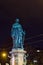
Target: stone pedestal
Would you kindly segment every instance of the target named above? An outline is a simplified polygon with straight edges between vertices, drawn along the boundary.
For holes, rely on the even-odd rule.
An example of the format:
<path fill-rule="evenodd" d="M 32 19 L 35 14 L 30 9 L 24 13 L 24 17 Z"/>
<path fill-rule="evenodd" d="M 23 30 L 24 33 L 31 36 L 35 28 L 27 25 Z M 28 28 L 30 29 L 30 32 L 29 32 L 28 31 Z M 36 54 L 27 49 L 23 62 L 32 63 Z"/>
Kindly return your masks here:
<path fill-rule="evenodd" d="M 18 49 L 20 48 L 16 49 L 11 49 L 13 50 L 9 53 L 11 54 L 10 65 L 26 65 L 26 51 L 25 51 L 22 49 Z"/>

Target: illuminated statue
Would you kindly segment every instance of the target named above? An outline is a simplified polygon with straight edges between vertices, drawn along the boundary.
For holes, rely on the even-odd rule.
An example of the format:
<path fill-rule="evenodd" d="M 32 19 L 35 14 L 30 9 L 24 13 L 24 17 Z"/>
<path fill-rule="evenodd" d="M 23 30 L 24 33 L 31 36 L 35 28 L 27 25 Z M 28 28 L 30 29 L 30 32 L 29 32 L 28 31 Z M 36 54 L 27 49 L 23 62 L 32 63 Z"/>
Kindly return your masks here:
<path fill-rule="evenodd" d="M 22 28 L 22 27 L 19 23 L 19 19 L 16 19 L 16 21 L 12 26 L 11 32 L 11 36 L 13 40 L 13 48 L 17 48 L 15 49 L 19 48 L 23 48 L 24 39 L 25 33 Z"/>

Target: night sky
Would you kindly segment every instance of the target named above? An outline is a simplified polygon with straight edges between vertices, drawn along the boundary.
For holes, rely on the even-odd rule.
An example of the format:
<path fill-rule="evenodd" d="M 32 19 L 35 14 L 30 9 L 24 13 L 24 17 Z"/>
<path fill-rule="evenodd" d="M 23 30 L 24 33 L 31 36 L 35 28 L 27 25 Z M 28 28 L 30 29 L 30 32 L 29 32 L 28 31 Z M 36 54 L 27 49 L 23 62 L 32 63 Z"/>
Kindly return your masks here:
<path fill-rule="evenodd" d="M 43 1 L 41 0 L 6 0 L 8 1 L 4 0 L 1 0 L 0 3 L 0 49 L 3 48 L 7 48 L 8 50 L 12 48 L 12 39 L 10 35 L 10 32 L 12 24 L 15 22 L 16 17 L 18 17 L 20 20 L 20 22 L 23 27 L 23 28 L 26 32 L 25 43 L 23 44 L 26 44 L 31 45 L 31 46 L 36 48 L 39 49 L 43 49 Z"/>

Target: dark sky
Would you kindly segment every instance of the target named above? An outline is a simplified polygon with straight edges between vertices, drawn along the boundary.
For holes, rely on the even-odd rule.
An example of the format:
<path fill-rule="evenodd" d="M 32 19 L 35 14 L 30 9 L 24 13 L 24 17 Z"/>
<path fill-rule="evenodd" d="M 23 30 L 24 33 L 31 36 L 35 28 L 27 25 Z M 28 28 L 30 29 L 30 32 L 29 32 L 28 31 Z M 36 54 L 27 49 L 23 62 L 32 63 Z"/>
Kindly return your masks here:
<path fill-rule="evenodd" d="M 11 25 L 14 23 L 16 17 L 18 17 L 20 20 L 21 25 L 22 23 L 23 28 L 26 32 L 26 39 L 31 37 L 32 39 L 28 39 L 28 40 L 24 42 L 29 44 L 27 45 L 30 45 L 34 47 L 39 49 L 43 49 L 43 0 L 6 0 L 8 1 L 4 0 L 1 0 L 0 3 L 0 48 L 5 48 L 3 47 L 10 48 L 12 47 L 12 40 L 10 36 Z M 32 38 L 33 37 L 35 36 L 35 38 Z M 39 35 L 39 37 L 36 36 Z M 35 43 L 33 43 L 34 41 Z M 40 41 L 39 42 L 39 40 L 40 40 Z M 36 41 L 37 42 L 35 42 L 35 41 Z"/>

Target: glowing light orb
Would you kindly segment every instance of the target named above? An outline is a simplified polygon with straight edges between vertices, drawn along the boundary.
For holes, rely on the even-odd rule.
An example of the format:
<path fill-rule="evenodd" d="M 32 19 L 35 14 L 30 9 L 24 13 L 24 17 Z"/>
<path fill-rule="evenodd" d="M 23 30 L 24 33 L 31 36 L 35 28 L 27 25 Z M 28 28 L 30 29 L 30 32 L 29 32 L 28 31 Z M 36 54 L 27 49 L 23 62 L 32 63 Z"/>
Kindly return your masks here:
<path fill-rule="evenodd" d="M 40 52 L 40 50 L 37 50 L 37 52 Z"/>
<path fill-rule="evenodd" d="M 6 52 L 2 52 L 2 57 L 4 57 L 4 59 L 7 55 L 7 53 Z"/>

